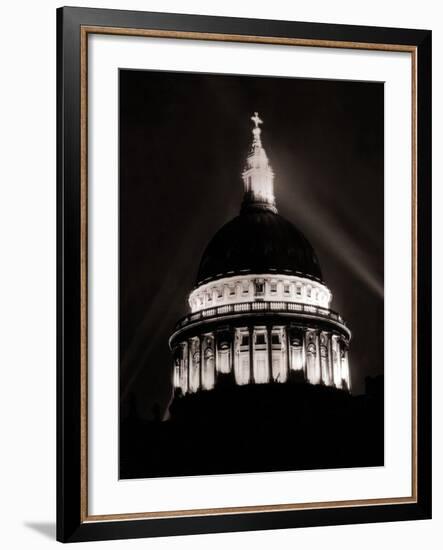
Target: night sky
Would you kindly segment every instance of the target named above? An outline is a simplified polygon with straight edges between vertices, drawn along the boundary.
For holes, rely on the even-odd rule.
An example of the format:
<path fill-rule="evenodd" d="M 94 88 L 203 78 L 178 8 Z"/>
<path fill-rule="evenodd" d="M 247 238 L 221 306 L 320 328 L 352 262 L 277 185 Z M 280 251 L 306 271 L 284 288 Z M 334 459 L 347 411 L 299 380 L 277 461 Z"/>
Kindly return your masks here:
<path fill-rule="evenodd" d="M 350 350 L 351 379 L 354 394 L 364 393 L 364 377 L 383 373 L 384 182 L 383 139 L 384 89 L 381 83 L 120 70 L 120 361 L 121 411 L 125 417 L 129 402 L 135 403 L 140 416 L 150 417 L 155 404 L 165 407 L 171 395 L 170 378 L 173 364 L 167 342 L 177 320 L 188 313 L 187 297 L 194 285 L 201 256 L 210 239 L 221 226 L 238 214 L 243 194 L 241 174 L 252 139 L 250 117 L 256 110 L 263 120 L 262 141 L 276 175 L 274 189 L 279 213 L 298 227 L 313 245 L 320 262 L 325 282 L 333 294 L 332 308 L 342 314 L 353 334 Z"/>

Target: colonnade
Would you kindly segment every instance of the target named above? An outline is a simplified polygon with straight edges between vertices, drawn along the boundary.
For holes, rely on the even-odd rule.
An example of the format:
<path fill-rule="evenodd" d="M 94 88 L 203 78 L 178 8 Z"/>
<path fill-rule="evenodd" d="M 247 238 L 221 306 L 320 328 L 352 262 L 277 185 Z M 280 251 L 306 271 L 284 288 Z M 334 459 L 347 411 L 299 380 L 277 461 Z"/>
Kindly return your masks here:
<path fill-rule="evenodd" d="M 218 374 L 232 374 L 236 384 L 243 385 L 252 383 L 261 384 L 272 382 L 285 383 L 293 372 L 298 373 L 308 382 L 314 384 L 321 384 L 351 390 L 347 345 L 343 337 L 330 331 L 278 325 L 274 325 L 238 327 L 217 332 L 210 332 L 189 338 L 179 343 L 174 349 L 174 359 L 173 382 L 174 388 L 180 388 L 183 394 L 214 389 Z"/>

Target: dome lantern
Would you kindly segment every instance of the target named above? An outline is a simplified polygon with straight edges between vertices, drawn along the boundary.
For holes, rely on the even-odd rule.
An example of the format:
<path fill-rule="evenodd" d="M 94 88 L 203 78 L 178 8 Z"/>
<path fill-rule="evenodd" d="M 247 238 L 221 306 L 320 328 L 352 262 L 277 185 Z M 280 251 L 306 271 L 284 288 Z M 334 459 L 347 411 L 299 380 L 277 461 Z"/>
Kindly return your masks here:
<path fill-rule="evenodd" d="M 261 130 L 259 125 L 263 123 L 256 111 L 250 119 L 255 123 L 252 130 L 253 136 L 253 140 L 251 148 L 246 161 L 246 165 L 242 175 L 244 183 L 245 192 L 242 209 L 255 208 L 270 210 L 273 212 L 277 212 L 275 201 L 273 185 L 274 173 L 269 163 L 265 150 L 262 145 L 261 138 Z"/>

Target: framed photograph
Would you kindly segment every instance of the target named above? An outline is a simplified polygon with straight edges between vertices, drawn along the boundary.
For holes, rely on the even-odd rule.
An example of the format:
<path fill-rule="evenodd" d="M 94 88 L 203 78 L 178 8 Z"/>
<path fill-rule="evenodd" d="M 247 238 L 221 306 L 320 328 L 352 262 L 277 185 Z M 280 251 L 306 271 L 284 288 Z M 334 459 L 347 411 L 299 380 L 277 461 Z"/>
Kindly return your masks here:
<path fill-rule="evenodd" d="M 65 542 L 431 518 L 431 31 L 62 7 L 57 11 L 58 53 L 58 462 L 57 539 Z"/>

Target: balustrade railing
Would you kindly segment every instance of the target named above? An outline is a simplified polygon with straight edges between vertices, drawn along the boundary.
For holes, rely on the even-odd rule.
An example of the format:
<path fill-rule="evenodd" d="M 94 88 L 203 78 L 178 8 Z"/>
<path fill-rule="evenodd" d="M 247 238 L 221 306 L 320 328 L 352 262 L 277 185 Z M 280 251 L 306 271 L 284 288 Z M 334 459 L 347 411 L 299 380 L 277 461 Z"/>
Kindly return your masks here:
<path fill-rule="evenodd" d="M 200 320 L 227 315 L 232 313 L 255 312 L 267 311 L 276 312 L 295 312 L 308 314 L 331 319 L 345 325 L 345 323 L 339 314 L 329 309 L 311 305 L 288 302 L 281 302 L 264 301 L 260 302 L 249 302 L 225 305 L 217 307 L 213 307 L 190 314 L 180 320 L 176 326 L 177 330 L 189 324 Z"/>

